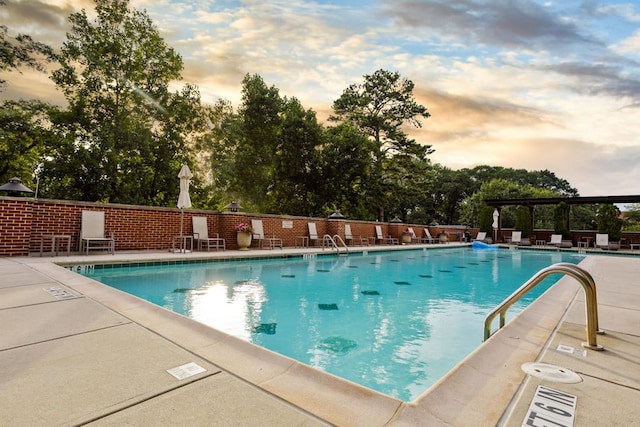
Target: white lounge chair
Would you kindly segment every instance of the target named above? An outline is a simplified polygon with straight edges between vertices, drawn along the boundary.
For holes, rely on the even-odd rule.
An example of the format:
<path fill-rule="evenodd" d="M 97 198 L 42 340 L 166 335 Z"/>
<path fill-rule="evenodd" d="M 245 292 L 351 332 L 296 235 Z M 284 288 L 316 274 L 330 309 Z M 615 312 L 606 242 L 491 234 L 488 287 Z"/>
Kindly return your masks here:
<path fill-rule="evenodd" d="M 511 243 L 520 246 L 531 246 L 531 242 L 529 238 L 525 237 L 522 237 L 522 232 L 520 231 L 513 231 L 512 234 L 511 239 Z"/>
<path fill-rule="evenodd" d="M 474 241 L 485 242 L 486 238 L 486 232 L 478 232 L 477 236 L 472 240 Z"/>
<path fill-rule="evenodd" d="M 205 217 L 192 217 L 193 233 L 193 238 L 199 250 L 202 250 L 205 245 L 208 252 L 213 246 L 216 250 L 221 249 L 226 250 L 226 243 L 224 238 L 220 238 L 217 232 L 214 237 L 209 237 L 208 231 L 207 218 Z"/>
<path fill-rule="evenodd" d="M 378 243 L 382 242 L 382 243 L 387 244 L 398 245 L 400 241 L 396 238 L 392 238 L 391 236 L 384 236 L 382 232 L 382 229 L 380 225 L 376 225 L 375 227 L 376 235 L 376 240 Z"/>
<path fill-rule="evenodd" d="M 309 239 L 309 244 L 311 247 L 312 243 L 315 247 L 316 246 L 320 245 L 321 241 L 318 236 L 316 225 L 315 223 L 308 223 Z"/>
<path fill-rule="evenodd" d="M 87 255 L 91 249 L 97 249 L 106 250 L 113 255 L 115 251 L 115 240 L 112 232 L 108 237 L 105 231 L 105 211 L 82 211 L 82 219 L 80 237 L 79 241 L 80 247 L 80 252 L 86 252 Z"/>
<path fill-rule="evenodd" d="M 547 242 L 547 245 L 551 246 L 555 246 L 561 248 L 570 248 L 573 246 L 573 242 L 569 239 L 565 240 L 562 239 L 562 235 L 560 234 L 552 234 L 549 242 Z"/>
<path fill-rule="evenodd" d="M 560 234 L 552 234 L 550 240 L 547 244 L 550 246 L 560 246 L 562 243 L 562 235 Z"/>
<path fill-rule="evenodd" d="M 368 239 L 361 236 L 355 237 L 353 236 L 350 224 L 345 224 L 345 239 L 348 244 L 355 245 L 368 246 Z"/>
<path fill-rule="evenodd" d="M 416 234 L 412 227 L 407 227 L 407 231 L 408 231 L 411 237 L 411 243 L 422 243 L 423 239 L 419 238 Z"/>
<path fill-rule="evenodd" d="M 595 248 L 597 248 L 615 250 L 619 249 L 619 243 L 615 242 L 611 242 L 610 243 L 608 234 L 602 234 L 598 233 L 597 235 L 596 233 Z"/>
<path fill-rule="evenodd" d="M 253 219 L 251 220 L 253 231 L 252 238 L 258 241 L 258 245 L 261 249 L 266 241 L 270 250 L 276 247 L 283 248 L 283 244 L 282 239 L 273 237 L 265 237 L 262 220 L 257 220 Z"/>
<path fill-rule="evenodd" d="M 423 241 L 426 243 L 434 243 L 438 242 L 438 239 L 434 238 L 430 233 L 429 229 L 425 227 L 424 230 L 425 237 L 424 237 Z"/>

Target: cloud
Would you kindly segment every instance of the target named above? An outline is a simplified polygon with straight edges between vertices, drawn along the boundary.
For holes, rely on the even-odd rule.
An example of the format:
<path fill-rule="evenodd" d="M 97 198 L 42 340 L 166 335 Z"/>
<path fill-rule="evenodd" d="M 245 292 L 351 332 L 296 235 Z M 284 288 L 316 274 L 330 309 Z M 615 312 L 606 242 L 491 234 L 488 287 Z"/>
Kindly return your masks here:
<path fill-rule="evenodd" d="M 395 71 L 415 82 L 415 98 L 433 114 L 420 129 L 408 128 L 409 136 L 436 149 L 433 160 L 453 168 L 483 164 L 550 170 L 579 189 L 582 194 L 599 195 L 637 192 L 637 185 L 630 176 L 638 176 L 637 153 L 640 147 L 636 124 L 640 122 L 640 98 L 638 7 L 631 3 L 617 3 L 613 1 L 537 2 L 526 0 L 426 0 L 318 2 L 296 0 L 244 1 L 131 0 L 131 7 L 146 10 L 168 45 L 174 48 L 184 59 L 183 81 L 198 85 L 204 102 L 212 103 L 223 97 L 239 105 L 242 79 L 247 72 L 261 75 L 267 84 L 276 86 L 282 95 L 298 98 L 306 108 L 314 108 L 320 121 L 329 116 L 331 105 L 348 85 L 362 82 L 362 76 L 383 69 Z M 58 47 L 66 37 L 68 14 L 84 7 L 90 15 L 95 6 L 93 1 L 47 0 L 15 1 L 0 9 L 1 18 L 10 24 L 10 29 L 32 34 L 38 39 Z M 2 98 L 35 98 L 60 102 L 61 96 L 46 76 L 26 70 L 19 80 L 12 74 Z"/>
<path fill-rule="evenodd" d="M 558 15 L 556 10 L 552 11 L 535 2 L 526 0 L 514 1 L 495 1 L 491 2 L 467 0 L 428 1 L 406 0 L 392 3 L 387 6 L 387 13 L 395 18 L 400 25 L 405 25 L 411 28 L 419 28 L 438 37 L 453 38 L 460 43 L 484 44 L 529 50 L 539 47 L 560 46 L 576 43 L 600 44 L 597 41 L 581 33 L 578 27 L 570 20 Z"/>
<path fill-rule="evenodd" d="M 433 153 L 434 161 L 444 164 L 453 169 L 468 168 L 484 164 L 532 170 L 549 170 L 576 187 L 582 196 L 625 195 L 637 194 L 637 178 L 640 174 L 640 153 L 636 147 L 615 147 L 605 152 L 596 144 L 583 141 L 556 139 L 530 139 L 517 144 L 507 140 L 497 140 L 489 144 L 480 144 L 470 141 L 448 146 L 446 151 Z M 491 160 L 498 161 L 493 164 Z"/>

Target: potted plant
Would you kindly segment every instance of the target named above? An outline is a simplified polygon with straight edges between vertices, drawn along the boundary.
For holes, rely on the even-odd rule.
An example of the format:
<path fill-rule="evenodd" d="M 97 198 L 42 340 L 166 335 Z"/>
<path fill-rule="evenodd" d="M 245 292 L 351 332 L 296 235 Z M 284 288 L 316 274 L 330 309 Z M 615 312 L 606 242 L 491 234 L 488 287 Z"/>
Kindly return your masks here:
<path fill-rule="evenodd" d="M 401 237 L 401 243 L 403 244 L 407 244 L 411 243 L 413 236 L 411 232 L 407 229 L 406 229 L 402 232 Z"/>
<path fill-rule="evenodd" d="M 237 234 L 237 242 L 240 250 L 248 250 L 251 244 L 253 231 L 254 231 L 252 227 L 249 223 L 240 223 L 235 226 L 235 230 Z"/>

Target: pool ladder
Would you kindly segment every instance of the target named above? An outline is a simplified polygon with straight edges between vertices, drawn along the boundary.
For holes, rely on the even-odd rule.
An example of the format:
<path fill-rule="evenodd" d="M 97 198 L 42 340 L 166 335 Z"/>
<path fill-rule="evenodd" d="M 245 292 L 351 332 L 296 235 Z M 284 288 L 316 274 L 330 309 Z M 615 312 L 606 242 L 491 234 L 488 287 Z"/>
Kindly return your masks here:
<path fill-rule="evenodd" d="M 328 234 L 324 234 L 322 241 L 322 250 L 324 251 L 325 246 L 330 247 L 336 250 L 338 254 L 341 254 L 341 248 L 338 244 L 338 241 L 345 250 L 345 255 L 348 255 L 349 251 L 347 246 L 343 239 L 337 234 L 332 237 Z"/>
<path fill-rule="evenodd" d="M 491 328 L 492 323 L 496 316 L 500 315 L 500 325 L 498 329 L 502 328 L 505 324 L 506 313 L 508 308 L 545 279 L 549 275 L 558 273 L 570 276 L 577 280 L 581 284 L 585 294 L 585 298 L 587 330 L 587 342 L 583 342 L 582 346 L 588 349 L 597 350 L 604 350 L 602 346 L 597 344 L 596 334 L 605 334 L 599 329 L 598 320 L 596 287 L 594 279 L 588 272 L 574 264 L 568 263 L 557 263 L 541 270 L 537 273 L 486 316 L 484 326 L 484 338 L 485 342 L 492 335 Z"/>

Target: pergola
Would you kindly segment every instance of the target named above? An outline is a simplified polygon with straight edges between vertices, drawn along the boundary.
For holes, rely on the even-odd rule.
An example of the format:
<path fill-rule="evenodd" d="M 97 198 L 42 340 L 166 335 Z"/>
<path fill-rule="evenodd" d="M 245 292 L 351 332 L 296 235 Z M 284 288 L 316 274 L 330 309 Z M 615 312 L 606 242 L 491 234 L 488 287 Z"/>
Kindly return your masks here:
<path fill-rule="evenodd" d="M 599 196 L 577 197 L 531 198 L 501 199 L 485 199 L 484 202 L 488 205 L 496 208 L 498 212 L 498 235 L 500 235 L 501 229 L 501 213 L 502 207 L 512 205 L 519 205 L 528 207 L 529 209 L 533 229 L 534 218 L 533 211 L 535 206 L 540 205 L 556 205 L 563 202 L 569 205 L 590 204 L 608 204 L 631 203 L 640 203 L 640 195 L 628 195 L 624 196 Z"/>

